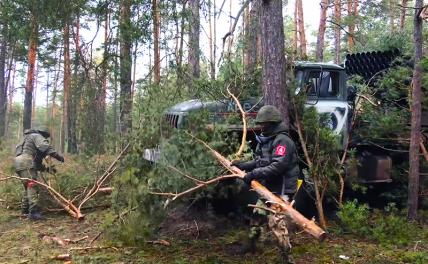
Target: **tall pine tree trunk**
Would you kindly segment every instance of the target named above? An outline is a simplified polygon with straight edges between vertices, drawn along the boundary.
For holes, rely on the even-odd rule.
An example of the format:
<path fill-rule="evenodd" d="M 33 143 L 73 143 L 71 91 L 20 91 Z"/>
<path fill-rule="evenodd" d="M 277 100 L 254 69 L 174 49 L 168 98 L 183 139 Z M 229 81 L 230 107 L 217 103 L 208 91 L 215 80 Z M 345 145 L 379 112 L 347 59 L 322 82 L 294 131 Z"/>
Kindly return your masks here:
<path fill-rule="evenodd" d="M 341 50 L 341 30 L 340 26 L 341 22 L 341 1 L 339 0 L 334 0 L 334 21 L 336 25 L 335 24 L 334 31 L 334 40 L 335 54 L 335 58 L 334 63 L 339 64 L 341 60 L 340 56 Z"/>
<path fill-rule="evenodd" d="M 255 1 L 251 6 L 248 22 L 245 29 L 244 52 L 244 71 L 247 76 L 251 76 L 256 68 L 257 62 L 257 35 L 260 34 L 260 1 Z"/>
<path fill-rule="evenodd" d="M 199 47 L 199 34 L 200 28 L 199 5 L 199 0 L 189 0 L 189 7 L 191 12 L 189 22 L 190 29 L 189 34 L 189 40 L 188 61 L 191 68 L 191 75 L 195 78 L 200 78 Z"/>
<path fill-rule="evenodd" d="M 408 0 L 402 0 L 401 4 L 400 17 L 400 31 L 402 31 L 404 30 L 405 22 L 407 7 Z"/>
<path fill-rule="evenodd" d="M 300 58 L 305 60 L 307 57 L 307 52 L 306 45 L 307 45 L 305 33 L 304 22 L 303 8 L 302 4 L 302 0 L 296 0 L 297 12 L 297 23 L 299 39 L 300 43 L 299 44 L 299 52 Z"/>
<path fill-rule="evenodd" d="M 31 25 L 31 30 L 29 38 L 28 61 L 27 77 L 26 81 L 25 94 L 24 104 L 23 123 L 23 130 L 31 128 L 32 109 L 33 93 L 35 82 L 35 73 L 36 63 L 38 44 L 38 38 L 39 34 L 38 30 L 39 24 L 38 26 L 37 16 L 35 13 L 35 7 L 33 7 L 33 12 L 31 16 L 30 27 Z"/>
<path fill-rule="evenodd" d="M 210 0 L 209 2 L 208 9 L 209 29 L 209 40 L 210 60 L 210 74 L 211 80 L 215 80 L 215 59 L 214 55 L 215 43 L 215 39 L 213 27 L 214 27 L 216 19 L 215 18 L 215 11 L 212 15 L 211 11 L 213 7 L 211 6 L 214 6 L 214 12 L 215 10 L 215 0 L 213 4 Z M 214 20 L 213 18 L 214 15 Z"/>
<path fill-rule="evenodd" d="M 132 47 L 131 30 L 131 0 L 122 0 L 120 8 L 120 78 L 120 86 L 121 90 L 120 95 L 120 116 L 121 126 L 120 126 L 122 135 L 127 134 L 132 127 L 132 95 L 131 91 L 132 81 L 132 77 L 131 73 L 132 63 L 131 51 Z"/>
<path fill-rule="evenodd" d="M 321 0 L 321 4 L 320 18 L 318 32 L 317 38 L 316 53 L 316 61 L 322 62 L 324 60 L 323 59 L 325 40 L 326 23 L 328 4 L 328 0 Z"/>
<path fill-rule="evenodd" d="M 421 140 L 421 102 L 422 90 L 421 92 L 423 69 L 421 63 L 423 52 L 422 25 L 422 20 L 419 16 L 423 6 L 423 0 L 416 0 L 415 4 L 414 25 L 414 31 L 413 35 L 415 48 L 414 59 L 415 68 L 414 66 L 412 83 L 411 116 L 411 130 L 410 143 L 409 158 L 410 166 L 409 170 L 408 193 L 408 199 L 407 203 L 408 207 L 408 213 L 407 215 L 409 220 L 415 220 L 417 216 L 419 189 L 419 167 L 420 163 L 419 152 L 419 147 Z"/>
<path fill-rule="evenodd" d="M 348 16 L 351 18 L 348 27 L 348 51 L 350 52 L 354 52 L 355 48 L 355 39 L 354 41 L 355 35 L 355 21 L 357 17 L 358 7 L 358 0 L 351 0 L 347 2 Z"/>
<path fill-rule="evenodd" d="M 6 72 L 6 65 L 7 59 L 6 61 L 7 49 L 7 24 L 0 24 L 1 29 L 0 52 L 0 137 L 5 137 L 6 123 L 7 101 L 7 84 L 5 76 Z"/>
<path fill-rule="evenodd" d="M 283 14 L 282 13 L 282 0 L 264 0 L 261 5 L 261 29 L 263 57 L 263 77 L 262 86 L 265 105 L 274 105 L 280 110 L 283 115 L 283 119 L 288 130 L 289 127 L 288 101 L 285 70 L 286 62 L 285 58 Z"/>
<path fill-rule="evenodd" d="M 69 37 L 70 39 L 69 28 L 69 24 L 66 20 L 63 31 L 64 55 L 64 64 L 63 87 L 63 113 L 62 118 L 63 126 L 62 124 L 61 143 L 61 150 L 64 151 L 65 147 L 65 139 L 67 139 L 68 152 L 70 149 L 69 143 L 70 139 L 69 121 L 70 119 L 70 107 L 71 99 L 70 95 L 71 87 L 71 67 L 70 48 L 70 44 Z"/>
<path fill-rule="evenodd" d="M 159 85 L 160 81 L 160 50 L 159 46 L 160 24 L 160 15 L 158 3 L 158 0 L 152 0 L 153 25 L 153 41 L 154 63 L 154 83 Z"/>

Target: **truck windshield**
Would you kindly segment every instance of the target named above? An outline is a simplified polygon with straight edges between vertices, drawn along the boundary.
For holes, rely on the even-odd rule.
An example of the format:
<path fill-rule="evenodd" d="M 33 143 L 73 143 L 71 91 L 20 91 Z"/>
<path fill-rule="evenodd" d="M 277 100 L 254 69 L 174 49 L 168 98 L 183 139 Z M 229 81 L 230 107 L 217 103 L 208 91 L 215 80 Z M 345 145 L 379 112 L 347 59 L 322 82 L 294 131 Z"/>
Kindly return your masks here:
<path fill-rule="evenodd" d="M 338 97 L 339 93 L 339 73 L 335 71 L 313 69 L 304 71 L 300 70 L 296 71 L 296 75 L 297 85 L 296 94 L 302 93 L 302 91 L 306 92 L 308 96 L 313 97 L 325 98 Z"/>

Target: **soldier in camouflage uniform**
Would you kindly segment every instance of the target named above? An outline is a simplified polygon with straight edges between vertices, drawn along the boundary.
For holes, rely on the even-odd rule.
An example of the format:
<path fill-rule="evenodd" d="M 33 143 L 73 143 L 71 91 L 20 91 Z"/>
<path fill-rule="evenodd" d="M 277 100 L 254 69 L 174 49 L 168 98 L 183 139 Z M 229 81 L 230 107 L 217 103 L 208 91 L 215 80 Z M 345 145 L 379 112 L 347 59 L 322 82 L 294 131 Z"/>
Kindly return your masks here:
<path fill-rule="evenodd" d="M 296 148 L 293 140 L 289 137 L 279 111 L 275 106 L 267 105 L 261 108 L 258 113 L 256 119 L 256 123 L 260 125 L 262 133 L 257 139 L 258 143 L 255 153 L 255 159 L 247 162 L 232 163 L 240 169 L 246 171 L 246 175 L 243 179 L 246 184 L 250 185 L 252 180 L 256 180 L 260 182 L 273 193 L 279 196 L 286 201 L 291 201 L 297 188 L 297 180 L 300 173 Z M 255 209 L 254 216 L 251 222 L 251 229 L 248 244 L 246 247 L 246 251 L 254 251 L 256 242 L 262 234 L 267 215 L 268 222 L 268 226 L 275 236 L 279 246 L 284 263 L 293 263 L 290 253 L 291 246 L 290 245 L 286 220 L 284 215 L 280 215 L 268 214 L 263 210 Z M 263 202 L 259 200 L 258 205 L 264 206 Z"/>
<path fill-rule="evenodd" d="M 37 205 L 38 199 L 38 187 L 34 180 L 38 180 L 38 172 L 46 170 L 42 162 L 46 156 L 50 156 L 61 162 L 64 162 L 64 157 L 56 152 L 56 151 L 49 143 L 48 138 L 50 137 L 50 133 L 45 129 L 28 129 L 24 131 L 24 138 L 21 144 L 16 147 L 15 164 L 16 173 L 22 178 L 28 178 L 32 180 L 24 180 L 23 182 L 24 190 L 22 198 L 22 213 L 32 219 L 37 220 L 42 218 L 40 211 Z"/>

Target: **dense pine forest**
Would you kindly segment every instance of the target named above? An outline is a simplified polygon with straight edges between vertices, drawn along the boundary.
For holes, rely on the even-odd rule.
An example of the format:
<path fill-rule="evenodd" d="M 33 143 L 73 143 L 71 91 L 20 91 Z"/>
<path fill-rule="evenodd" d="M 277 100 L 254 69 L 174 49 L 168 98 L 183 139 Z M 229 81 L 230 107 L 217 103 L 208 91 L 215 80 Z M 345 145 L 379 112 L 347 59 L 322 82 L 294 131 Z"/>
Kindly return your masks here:
<path fill-rule="evenodd" d="M 69 0 L 0 0 L 0 188 L 0 263 L 380 263 L 428 263 L 428 2 L 422 0 Z M 289 201 L 271 189 L 262 177 L 246 181 L 251 173 L 238 165 L 258 158 L 263 141 L 262 108 L 274 105 L 288 138 L 293 142 L 299 170 L 296 190 Z M 247 240 L 257 218 L 263 219 L 255 247 L 248 250 Z M 30 164 L 22 170 L 19 157 L 29 155 Z M 272 227 L 271 219 L 280 219 L 281 235 Z M 285 147 L 276 149 L 275 155 L 290 155 Z M 292 245 L 285 256 L 280 243 Z M 276 239 L 282 235 L 289 238 L 289 243 Z"/>

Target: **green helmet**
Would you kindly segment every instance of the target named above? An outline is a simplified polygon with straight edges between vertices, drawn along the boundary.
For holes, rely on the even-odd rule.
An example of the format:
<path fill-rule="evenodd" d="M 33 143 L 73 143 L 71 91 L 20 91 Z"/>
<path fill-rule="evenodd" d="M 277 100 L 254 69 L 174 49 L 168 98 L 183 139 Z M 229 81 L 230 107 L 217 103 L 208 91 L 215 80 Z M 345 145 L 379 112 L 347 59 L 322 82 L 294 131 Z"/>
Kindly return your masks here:
<path fill-rule="evenodd" d="M 256 117 L 256 123 L 260 123 L 273 122 L 277 123 L 282 121 L 281 113 L 280 112 L 275 106 L 271 105 L 266 105 L 259 109 L 257 116 Z"/>

